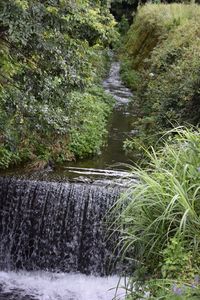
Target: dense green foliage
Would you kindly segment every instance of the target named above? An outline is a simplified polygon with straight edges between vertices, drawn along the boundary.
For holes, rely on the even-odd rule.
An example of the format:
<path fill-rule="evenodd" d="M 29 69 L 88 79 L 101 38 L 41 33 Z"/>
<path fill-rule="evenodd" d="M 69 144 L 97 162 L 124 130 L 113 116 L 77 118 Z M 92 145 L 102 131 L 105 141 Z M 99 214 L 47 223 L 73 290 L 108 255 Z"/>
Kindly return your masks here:
<path fill-rule="evenodd" d="M 82 158 L 89 155 L 87 154 L 97 153 L 100 149 L 102 143 L 102 139 L 106 133 L 105 125 L 106 118 L 110 110 L 110 103 L 112 103 L 113 99 L 104 93 L 103 89 L 98 88 L 89 90 L 81 95 L 79 92 L 73 92 L 70 96 L 71 105 L 70 106 L 70 112 L 73 117 L 70 121 L 70 134 L 71 140 L 69 146 L 70 151 L 78 156 Z M 98 124 L 98 126 L 90 126 L 93 124 Z"/>
<path fill-rule="evenodd" d="M 169 132 L 170 136 L 165 143 L 164 147 L 157 151 L 153 149 L 149 155 L 150 161 L 146 170 L 138 168 L 133 169 L 134 174 L 138 177 L 139 182 L 136 183 L 124 194 L 119 202 L 120 207 L 124 207 L 121 213 L 117 224 L 121 231 L 122 237 L 122 243 L 124 251 L 123 256 L 128 257 L 130 261 L 134 262 L 133 268 L 137 267 L 133 280 L 137 282 L 136 286 L 131 288 L 131 282 L 129 288 L 137 291 L 132 293 L 131 299 L 143 299 L 145 292 L 148 292 L 150 299 L 199 299 L 200 293 L 199 281 L 195 283 L 195 276 L 199 275 L 200 269 L 200 201 L 200 130 L 184 129 L 180 129 Z M 181 294 L 176 293 L 178 288 L 181 288 Z M 175 283 L 177 289 L 173 288 Z"/>
<path fill-rule="evenodd" d="M 129 86 L 133 88 L 137 87 L 138 103 L 141 109 L 141 117 L 137 125 L 140 126 L 140 134 L 146 133 L 151 136 L 158 131 L 168 128 L 175 124 L 181 124 L 190 123 L 195 125 L 200 122 L 200 44 L 200 6 L 193 4 L 188 5 L 184 4 L 147 4 L 139 9 L 134 23 L 131 27 L 127 35 L 122 51 L 123 62 L 122 67 L 122 77 Z"/>
<path fill-rule="evenodd" d="M 139 72 L 135 71 L 132 67 L 131 62 L 128 60 L 124 60 L 121 65 L 121 69 L 120 70 L 122 81 L 126 83 L 127 87 L 129 87 L 131 90 L 136 91 L 140 82 L 140 77 Z"/>
<path fill-rule="evenodd" d="M 98 152 L 105 132 L 105 119 L 108 112 L 108 104 L 105 104 L 105 96 L 101 98 L 102 91 L 92 87 L 99 84 L 103 75 L 105 77 L 105 67 L 108 60 L 105 48 L 115 39 L 116 33 L 114 28 L 115 22 L 107 7 L 99 1 L 91 1 L 49 0 L 42 1 L 20 0 L 3 0 L 0 4 L 0 63 L 1 67 L 0 82 L 0 167 L 7 167 L 13 163 L 29 160 L 39 159 L 61 161 L 70 159 L 75 155 L 80 157 Z M 97 133 L 96 139 L 86 141 L 85 136 L 90 132 Z M 84 150 L 79 148 L 80 143 L 86 143 Z M 91 111 L 100 118 L 91 118 Z M 76 122 L 77 132 L 72 128 Z M 86 128 L 81 123 L 87 123 Z"/>

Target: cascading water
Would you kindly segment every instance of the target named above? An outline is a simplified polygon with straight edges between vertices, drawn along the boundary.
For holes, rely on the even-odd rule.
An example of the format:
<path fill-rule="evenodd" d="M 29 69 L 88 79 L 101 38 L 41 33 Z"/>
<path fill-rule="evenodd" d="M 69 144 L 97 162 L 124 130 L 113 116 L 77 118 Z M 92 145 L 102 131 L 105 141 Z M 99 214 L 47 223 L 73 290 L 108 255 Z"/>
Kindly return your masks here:
<path fill-rule="evenodd" d="M 29 300 L 36 299 L 44 300 L 51 299 L 72 299 L 92 299 L 111 299 L 115 292 L 105 293 L 109 288 L 117 285 L 117 277 L 103 278 L 94 277 L 94 275 L 108 275 L 116 272 L 116 258 L 117 254 L 113 247 L 116 243 L 117 236 L 107 239 L 104 226 L 108 212 L 119 196 L 120 187 L 116 185 L 104 185 L 102 181 L 96 184 L 52 182 L 26 180 L 4 177 L 0 177 L 0 267 L 0 299 L 25 299 Z M 93 274 L 87 277 L 78 273 Z M 67 272 L 74 273 L 67 276 Z M 97 281 L 100 286 L 96 287 Z M 82 287 L 81 296 L 79 291 Z M 58 286 L 61 290 L 57 291 Z M 45 287 L 40 282 L 42 281 Z"/>
<path fill-rule="evenodd" d="M 122 290 L 115 291 L 119 279 L 117 275 L 108 276 L 106 275 L 116 274 L 121 265 L 117 263 L 117 233 L 108 239 L 106 237 L 107 230 L 104 225 L 111 221 L 108 213 L 113 204 L 117 201 L 120 191 L 124 186 L 124 182 L 119 176 L 130 178 L 128 173 L 104 169 L 107 165 L 117 162 L 121 162 L 124 155 L 122 151 L 122 142 L 130 130 L 131 116 L 128 110 L 130 91 L 123 86 L 119 76 L 119 63 L 113 63 L 108 79 L 103 84 L 106 91 L 112 94 L 116 100 L 116 104 L 109 133 L 108 145 L 97 160 L 88 160 L 82 163 L 66 167 L 63 172 L 70 173 L 83 176 L 92 174 L 93 179 L 85 179 L 81 182 L 69 182 L 65 179 L 60 182 L 54 179 L 58 174 L 49 175 L 45 173 L 42 180 L 34 176 L 30 179 L 19 179 L 12 177 L 0 177 L 0 300 L 104 300 L 119 299 L 124 299 Z M 100 176 L 100 180 L 96 180 L 96 176 Z M 107 176 L 108 180 L 101 180 Z"/>
<path fill-rule="evenodd" d="M 117 200 L 119 193 L 119 187 L 107 187 L 100 185 L 92 184 L 64 183 L 20 180 L 9 178 L 0 178 L 0 217 L 1 221 L 0 226 L 0 268 L 11 270 L 19 269 L 28 270 L 42 270 L 68 272 L 79 272 L 87 274 L 93 274 L 106 275 L 112 273 L 111 269 L 113 252 L 111 245 L 114 241 L 106 241 L 103 223 L 106 222 L 106 215 L 111 207 Z"/>

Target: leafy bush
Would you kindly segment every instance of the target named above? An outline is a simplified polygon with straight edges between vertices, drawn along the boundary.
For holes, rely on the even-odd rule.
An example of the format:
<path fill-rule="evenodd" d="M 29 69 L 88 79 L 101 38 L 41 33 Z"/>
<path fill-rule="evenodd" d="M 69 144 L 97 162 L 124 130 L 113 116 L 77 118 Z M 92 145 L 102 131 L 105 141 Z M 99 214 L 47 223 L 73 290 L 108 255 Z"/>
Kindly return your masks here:
<path fill-rule="evenodd" d="M 0 168 L 2 168 L 3 169 L 8 167 L 11 161 L 13 161 L 13 160 L 17 162 L 18 160 L 18 158 L 17 154 L 13 154 L 12 152 L 7 149 L 3 148 L 5 147 L 0 147 Z"/>
<path fill-rule="evenodd" d="M 139 73 L 132 68 L 130 62 L 131 61 L 125 60 L 127 61 L 123 61 L 121 65 L 121 69 L 120 71 L 122 80 L 127 86 L 128 87 L 133 90 L 137 90 L 138 85 L 140 80 L 139 77 Z"/>
<path fill-rule="evenodd" d="M 113 102 L 113 98 L 105 93 L 102 88 L 94 88 L 85 93 L 75 92 L 71 93 L 70 98 L 71 103 L 70 106 L 70 112 L 73 116 L 73 120 L 71 117 L 70 128 L 70 136 L 69 149 L 78 157 L 82 158 L 86 156 L 94 154 L 99 152 L 102 145 L 103 138 L 104 138 L 107 132 L 106 129 L 106 120 L 109 113 L 112 107 Z"/>
<path fill-rule="evenodd" d="M 40 158 L 62 160 L 71 159 L 73 155 L 69 149 L 69 142 L 72 122 L 74 115 L 70 114 L 72 102 L 70 98 L 72 92 L 83 93 L 94 84 L 98 84 L 104 75 L 108 58 L 106 48 L 116 37 L 115 22 L 106 5 L 97 1 L 93 3 L 88 0 L 75 2 L 65 0 L 59 1 L 3 0 L 0 4 L 0 62 L 1 66 L 0 85 L 0 124 L 1 148 L 11 152 L 9 160 L 2 159 L 6 167 L 17 161 L 13 157 L 16 152 L 21 161 Z M 95 151 L 90 144 L 89 154 Z M 98 99 L 92 99 L 97 102 L 97 114 L 98 112 Z M 83 115 L 79 118 L 83 121 Z M 88 105 L 87 110 L 91 109 Z M 92 112 L 96 113 L 94 108 Z"/>

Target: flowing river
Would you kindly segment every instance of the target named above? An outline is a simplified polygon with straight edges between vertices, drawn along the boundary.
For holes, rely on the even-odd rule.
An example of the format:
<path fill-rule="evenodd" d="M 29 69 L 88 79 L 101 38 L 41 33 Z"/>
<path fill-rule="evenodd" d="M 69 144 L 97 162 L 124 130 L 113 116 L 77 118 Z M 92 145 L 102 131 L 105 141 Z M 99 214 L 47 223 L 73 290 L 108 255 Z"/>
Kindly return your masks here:
<path fill-rule="evenodd" d="M 20 173 L 16 174 L 10 173 L 0 178 L 0 300 L 101 300 L 124 299 L 123 279 L 119 282 L 118 273 L 122 267 L 118 259 L 120 249 L 116 248 L 118 238 L 117 234 L 108 239 L 106 226 L 108 213 L 110 209 L 117 200 L 121 191 L 129 180 L 136 180 L 120 167 L 112 169 L 116 163 L 128 163 L 129 159 L 123 151 L 123 142 L 125 138 L 133 134 L 132 123 L 134 113 L 130 101 L 131 93 L 121 82 L 119 74 L 120 66 L 119 62 L 114 62 L 111 67 L 110 74 L 103 84 L 106 91 L 114 96 L 116 103 L 112 117 L 110 121 L 108 141 L 100 156 L 68 165 L 53 172 L 47 170 L 39 175 L 19 177 Z"/>

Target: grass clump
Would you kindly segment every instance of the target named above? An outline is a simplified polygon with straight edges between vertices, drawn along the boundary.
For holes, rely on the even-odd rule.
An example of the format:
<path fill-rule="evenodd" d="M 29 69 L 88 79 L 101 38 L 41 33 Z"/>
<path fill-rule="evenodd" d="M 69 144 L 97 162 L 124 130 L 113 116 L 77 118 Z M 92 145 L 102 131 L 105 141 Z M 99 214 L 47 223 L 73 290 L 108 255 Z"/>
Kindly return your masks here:
<path fill-rule="evenodd" d="M 121 213 L 118 223 L 122 234 L 123 256 L 127 257 L 130 261 L 138 262 L 132 266 L 136 269 L 133 278 L 134 284 L 129 286 L 130 290 L 130 299 L 143 299 L 144 295 L 147 291 L 150 299 L 168 299 L 173 296 L 178 296 L 177 289 L 181 288 L 181 294 L 183 298 L 172 298 L 173 299 L 199 299 L 191 297 L 196 295 L 200 296 L 200 287 L 196 277 L 200 274 L 200 234 L 200 130 L 180 128 L 170 132 L 169 137 L 165 143 L 163 148 L 157 151 L 153 149 L 149 154 L 150 162 L 145 170 L 138 168 L 133 169 L 134 173 L 139 178 L 139 182 L 133 185 L 123 196 L 118 204 L 126 203 Z"/>

